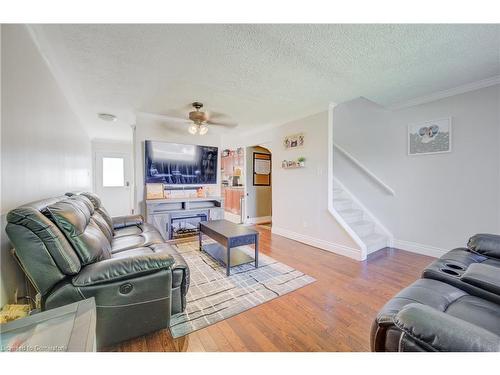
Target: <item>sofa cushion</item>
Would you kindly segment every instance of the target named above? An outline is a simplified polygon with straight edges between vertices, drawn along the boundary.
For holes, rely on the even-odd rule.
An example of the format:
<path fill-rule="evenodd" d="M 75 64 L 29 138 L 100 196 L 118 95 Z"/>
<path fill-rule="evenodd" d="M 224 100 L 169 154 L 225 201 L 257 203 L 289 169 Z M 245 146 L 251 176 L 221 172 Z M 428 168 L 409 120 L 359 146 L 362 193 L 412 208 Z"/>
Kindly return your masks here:
<path fill-rule="evenodd" d="M 90 264 L 101 260 L 110 258 L 110 243 L 95 221 L 91 220 L 91 212 L 86 204 L 80 200 L 68 198 L 51 205 L 46 208 L 56 224 L 62 231 L 77 253 L 83 265 Z"/>
<path fill-rule="evenodd" d="M 500 235 L 488 234 L 476 234 L 469 239 L 467 246 L 470 250 L 476 253 L 489 257 L 498 258 L 500 259 Z"/>
<path fill-rule="evenodd" d="M 81 264 L 78 256 L 62 232 L 56 225 L 56 224 L 44 215 L 47 205 L 53 204 L 61 200 L 65 200 L 65 197 L 56 197 L 23 205 L 9 212 L 7 216 L 7 220 L 9 224 L 16 225 L 23 227 L 26 232 L 30 232 L 43 243 L 43 247 L 61 271 L 67 275 L 73 275 L 79 272 L 81 268 Z M 10 239 L 14 244 L 17 253 L 24 252 L 27 237 L 19 238 L 15 235 L 8 233 Z M 32 255 L 25 254 L 28 258 Z M 17 235 L 22 231 L 16 231 Z"/>
<path fill-rule="evenodd" d="M 113 225 L 113 227 L 116 231 L 116 229 L 125 228 L 131 226 L 138 226 L 143 224 L 144 222 L 142 215 L 124 215 L 126 216 L 121 216 L 113 217 L 112 219 Z"/>
<path fill-rule="evenodd" d="M 80 202 L 84 204 L 88 210 L 91 216 L 94 214 L 95 210 L 94 206 L 90 200 L 86 197 L 82 195 L 76 195 L 69 198 L 69 199 Z"/>
<path fill-rule="evenodd" d="M 471 264 L 464 273 L 461 277 L 461 280 L 465 282 L 499 295 L 500 295 L 500 269 L 494 266 L 489 265 L 485 264 Z"/>
<path fill-rule="evenodd" d="M 150 246 L 151 249 L 155 252 L 162 252 L 170 254 L 174 260 L 174 262 L 171 267 L 172 269 L 172 288 L 180 287 L 183 300 L 183 304 L 182 311 L 185 306 L 185 297 L 189 288 L 190 280 L 190 270 L 185 260 L 182 255 L 178 253 L 176 249 L 167 243 L 163 243 Z"/>
<path fill-rule="evenodd" d="M 468 293 L 500 304 L 500 295 L 480 286 L 473 282 L 471 283 L 463 279 L 463 275 L 467 272 L 469 268 L 475 265 L 482 265 L 496 269 L 500 272 L 500 260 L 474 253 L 464 248 L 459 248 L 450 251 L 439 258 L 427 266 L 422 273 L 422 277 L 428 279 L 433 279 L 438 280 L 461 289 Z"/>
<path fill-rule="evenodd" d="M 460 289 L 442 282 L 430 279 L 419 279 L 401 291 L 384 305 L 379 313 L 372 327 L 371 338 L 372 351 L 389 351 L 410 350 L 406 347 L 400 347 L 406 335 L 401 326 L 398 327 L 398 320 L 401 316 L 400 312 L 404 311 L 407 306 L 418 304 L 424 305 L 438 313 L 443 313 L 498 335 L 500 334 L 500 305 L 476 296 L 471 295 Z M 428 328 L 429 335 L 434 333 L 432 326 L 436 322 L 429 321 L 427 325 L 423 316 L 421 322 L 423 326 L 419 328 Z M 417 345 L 421 350 L 423 346 Z"/>
<path fill-rule="evenodd" d="M 485 329 L 490 329 L 492 324 L 498 324 L 500 320 L 497 313 L 500 306 L 480 298 L 468 295 L 465 291 L 439 281 L 430 279 L 420 279 L 401 291 L 384 305 L 377 316 L 372 327 L 371 336 L 371 346 L 373 351 L 399 351 L 403 332 L 395 325 L 396 317 L 407 305 L 418 303 L 461 319 Z"/>
<path fill-rule="evenodd" d="M 107 224 L 109 228 L 109 229 L 112 233 L 114 232 L 113 227 L 113 221 L 111 217 L 107 211 L 102 205 L 101 199 L 95 194 L 88 192 L 84 192 L 78 195 L 83 196 L 89 199 L 93 205 L 95 210 L 95 213 L 99 214 Z"/>
<path fill-rule="evenodd" d="M 112 253 L 112 258 L 126 257 L 140 255 L 145 255 L 153 253 L 165 253 L 171 255 L 174 261 L 172 265 L 172 287 L 175 288 L 180 286 L 184 287 L 186 293 L 189 286 L 189 269 L 183 257 L 176 250 L 176 249 L 169 244 L 165 243 L 160 243 L 147 246 L 142 246 L 118 252 Z"/>
<path fill-rule="evenodd" d="M 490 330 L 469 322 L 463 319 L 455 317 L 450 314 L 436 310 L 428 306 L 417 303 L 413 303 L 404 307 L 398 314 L 395 319 L 395 325 L 404 333 L 399 341 L 399 350 L 418 351 L 422 349 L 426 351 L 450 351 L 454 352 L 475 351 L 483 352 L 488 351 L 496 352 L 500 350 L 500 337 Z M 468 310 L 467 315 L 475 313 L 467 308 L 463 310 Z M 495 322 L 498 327 L 498 317 Z M 452 304 L 450 310 L 456 305 Z"/>
<path fill-rule="evenodd" d="M 107 259 L 84 267 L 80 273 L 72 278 L 72 285 L 80 287 L 131 279 L 135 278 L 169 268 L 173 262 L 172 257 L 165 253 L 150 253 L 152 254 L 130 256 L 128 257 Z"/>
<path fill-rule="evenodd" d="M 453 316 L 488 330 L 500 336 L 500 306 L 494 303 L 472 295 L 467 295 L 454 302 L 447 308 L 446 313 Z"/>
<path fill-rule="evenodd" d="M 112 258 L 122 258 L 131 256 L 142 255 L 152 254 L 155 252 L 149 247 L 140 247 L 123 251 L 116 253 L 111 254 Z"/>
<path fill-rule="evenodd" d="M 114 231 L 114 238 L 117 238 L 125 236 L 134 235 L 139 235 L 143 233 L 150 232 L 158 232 L 158 231 L 153 225 L 146 223 L 142 223 L 144 224 L 137 225 L 116 229 Z"/>
<path fill-rule="evenodd" d="M 147 232 L 136 235 L 122 236 L 117 238 L 113 238 L 111 245 L 111 252 L 114 253 L 122 251 L 139 247 L 145 247 L 157 244 L 162 244 L 164 241 L 162 237 L 159 232 L 155 231 L 150 231 L 152 232 Z"/>
<path fill-rule="evenodd" d="M 143 231 L 141 227 L 139 226 L 131 226 L 129 227 L 117 229 L 114 230 L 114 234 L 113 236 L 115 239 L 121 237 L 133 235 L 140 235 Z"/>
<path fill-rule="evenodd" d="M 80 195 L 73 195 L 70 199 L 81 202 L 88 208 L 91 215 L 91 220 L 99 227 L 110 243 L 113 238 L 113 230 L 108 224 L 105 219 L 100 212 L 96 211 L 93 203 L 85 196 L 82 194 Z"/>
<path fill-rule="evenodd" d="M 111 243 L 113 239 L 113 232 L 111 228 L 108 225 L 104 218 L 97 212 L 96 212 L 91 216 L 91 221 L 95 223 L 101 230 L 108 240 Z"/>
<path fill-rule="evenodd" d="M 445 311 L 449 305 L 467 294 L 467 293 L 453 286 L 431 279 L 419 279 L 408 287 L 402 290 L 386 303 L 379 313 L 377 319 L 380 324 L 388 323 L 392 324 L 395 316 L 403 307 L 411 303 L 417 302 L 434 308 L 440 311 Z"/>

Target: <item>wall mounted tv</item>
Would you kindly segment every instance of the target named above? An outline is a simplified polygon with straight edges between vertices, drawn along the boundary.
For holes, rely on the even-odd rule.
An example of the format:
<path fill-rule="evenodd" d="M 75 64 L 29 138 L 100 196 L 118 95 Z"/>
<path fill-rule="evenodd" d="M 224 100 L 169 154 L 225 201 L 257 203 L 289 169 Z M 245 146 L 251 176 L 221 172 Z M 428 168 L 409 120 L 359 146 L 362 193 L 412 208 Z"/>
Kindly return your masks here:
<path fill-rule="evenodd" d="M 172 185 L 189 185 L 216 184 L 217 178 L 218 148 L 209 146 L 192 145 L 145 140 L 145 183 L 160 183 Z"/>

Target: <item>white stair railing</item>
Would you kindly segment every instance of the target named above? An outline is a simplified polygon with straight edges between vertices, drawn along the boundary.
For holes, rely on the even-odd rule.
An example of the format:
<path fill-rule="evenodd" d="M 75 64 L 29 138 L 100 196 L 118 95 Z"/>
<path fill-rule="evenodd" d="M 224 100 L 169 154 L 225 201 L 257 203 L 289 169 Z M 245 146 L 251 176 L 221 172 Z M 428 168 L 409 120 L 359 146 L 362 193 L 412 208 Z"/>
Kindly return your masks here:
<path fill-rule="evenodd" d="M 332 103 L 329 105 L 328 128 L 328 211 L 351 237 L 360 249 L 359 260 L 364 260 L 367 258 L 368 250 L 367 246 L 360 237 L 344 219 L 334 206 L 334 170 L 333 166 L 334 158 L 334 150 L 337 150 L 349 160 L 361 171 L 380 186 L 384 191 L 395 197 L 395 191 L 387 184 L 351 154 L 334 142 L 333 125 L 333 112 L 336 104 Z M 392 247 L 393 236 L 369 210 L 349 192 L 351 199 L 370 219 L 377 227 L 388 239 L 388 245 Z M 337 180 L 337 184 L 341 185 L 344 191 L 348 190 Z"/>
<path fill-rule="evenodd" d="M 333 147 L 336 149 L 352 162 L 356 166 L 363 172 L 380 186 L 387 192 L 391 195 L 395 196 L 396 194 L 394 190 L 377 176 L 372 172 L 363 164 L 351 154 L 343 148 L 337 144 L 333 142 Z"/>

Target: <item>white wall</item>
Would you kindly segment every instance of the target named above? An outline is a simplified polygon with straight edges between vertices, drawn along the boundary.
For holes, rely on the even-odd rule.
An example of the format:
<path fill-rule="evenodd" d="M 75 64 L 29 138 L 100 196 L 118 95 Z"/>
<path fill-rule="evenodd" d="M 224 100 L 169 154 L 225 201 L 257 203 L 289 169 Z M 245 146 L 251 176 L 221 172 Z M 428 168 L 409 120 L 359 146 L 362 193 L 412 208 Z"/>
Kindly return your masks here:
<path fill-rule="evenodd" d="M 215 195 L 220 196 L 220 153 L 222 149 L 221 144 L 221 136 L 209 131 L 209 133 L 203 136 L 197 135 L 192 135 L 187 132 L 187 125 L 185 131 L 181 127 L 184 125 L 174 124 L 170 126 L 179 127 L 179 130 L 174 131 L 167 127 L 160 121 L 139 116 L 137 120 L 135 140 L 135 163 L 136 209 L 137 213 L 145 214 L 145 195 L 144 172 L 145 153 L 144 146 L 144 141 L 149 140 L 171 142 L 176 143 L 193 144 L 219 147 L 219 154 L 217 170 L 217 185 L 206 185 L 213 189 Z"/>
<path fill-rule="evenodd" d="M 500 85 L 482 89 L 420 105 L 393 111 L 389 111 L 362 98 L 337 106 L 334 113 L 334 140 L 396 191 L 396 196 L 389 196 L 351 164 L 344 156 L 336 152 L 334 156 L 334 173 L 382 222 L 394 234 L 396 247 L 412 250 L 419 249 L 437 256 L 453 247 L 464 246 L 471 235 L 478 232 L 500 233 L 500 155 L 499 148 L 500 130 L 499 99 Z M 407 155 L 407 125 L 452 116 L 452 152 L 444 154 L 411 156 Z"/>
<path fill-rule="evenodd" d="M 287 123 L 275 129 L 272 141 L 273 161 L 273 192 L 272 196 L 273 206 L 273 233 L 284 235 L 312 245 L 342 254 L 354 257 L 359 257 L 360 249 L 328 211 L 328 185 L 327 181 L 328 155 L 328 113 L 326 111 L 301 119 Z M 305 133 L 305 147 L 294 150 L 286 150 L 283 146 L 283 138 L 288 134 Z M 306 157 L 306 167 L 299 169 L 281 169 L 281 161 L 296 159 L 301 156 Z"/>
<path fill-rule="evenodd" d="M 68 191 L 90 189 L 91 183 L 91 161 L 90 140 L 67 102 L 44 60 L 33 43 L 25 27 L 20 25 L 3 25 L 1 30 L 1 74 L 2 78 L 1 151 L 1 213 L 2 217 L 0 274 L 1 280 L 0 306 L 12 300 L 15 287 L 23 288 L 21 274 L 9 253 L 10 245 L 4 231 L 6 213 L 20 204 L 44 198 L 63 194 Z"/>
<path fill-rule="evenodd" d="M 328 211 L 327 171 L 328 163 L 328 113 L 327 111 L 290 122 L 269 130 L 242 136 L 230 136 L 224 137 L 224 147 L 232 148 L 242 146 L 251 146 L 257 144 L 264 144 L 269 147 L 272 152 L 272 203 L 273 207 L 272 218 L 273 224 L 272 229 L 273 233 L 344 255 L 359 258 L 360 249 Z M 305 147 L 295 150 L 285 150 L 282 143 L 284 136 L 301 132 L 305 133 Z M 293 169 L 285 170 L 280 167 L 283 159 L 292 160 L 304 155 L 306 159 L 306 167 L 302 169 Z"/>

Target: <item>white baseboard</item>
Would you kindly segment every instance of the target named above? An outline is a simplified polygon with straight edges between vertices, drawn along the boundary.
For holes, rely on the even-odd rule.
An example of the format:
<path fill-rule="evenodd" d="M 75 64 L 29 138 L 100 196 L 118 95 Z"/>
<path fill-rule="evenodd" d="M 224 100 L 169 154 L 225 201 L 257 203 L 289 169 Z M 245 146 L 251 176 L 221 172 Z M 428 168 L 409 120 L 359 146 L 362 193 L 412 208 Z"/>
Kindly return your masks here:
<path fill-rule="evenodd" d="M 362 255 L 360 249 L 357 249 L 335 243 L 305 235 L 285 229 L 273 226 L 271 230 L 272 233 L 309 245 L 315 247 L 325 250 L 357 260 L 361 260 Z"/>
<path fill-rule="evenodd" d="M 259 224 L 272 222 L 272 216 L 264 216 L 262 217 L 258 217 L 248 218 L 245 220 L 245 224 Z"/>
<path fill-rule="evenodd" d="M 399 249 L 408 251 L 420 254 L 438 258 L 440 257 L 449 251 L 449 249 L 442 249 L 434 246 L 416 243 L 416 242 L 407 241 L 394 239 L 393 243 L 393 247 Z"/>

